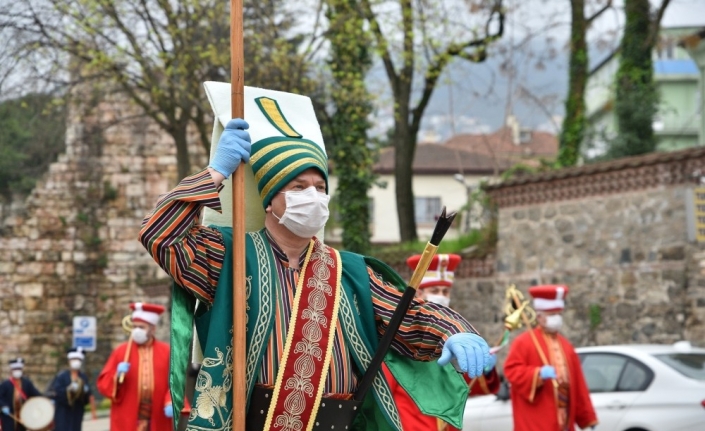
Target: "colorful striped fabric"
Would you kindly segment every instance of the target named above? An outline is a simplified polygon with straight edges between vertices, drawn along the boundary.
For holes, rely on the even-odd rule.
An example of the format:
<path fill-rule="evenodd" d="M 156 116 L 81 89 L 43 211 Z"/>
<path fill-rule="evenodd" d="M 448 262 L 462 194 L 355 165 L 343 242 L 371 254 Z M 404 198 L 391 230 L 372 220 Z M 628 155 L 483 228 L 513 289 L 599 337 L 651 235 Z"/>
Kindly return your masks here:
<path fill-rule="evenodd" d="M 186 178 L 174 189 L 158 201 L 156 209 L 144 219 L 139 239 L 158 264 L 183 287 L 208 305 L 212 303 L 225 252 L 222 238 L 219 232 L 198 224 L 198 216 L 204 206 L 221 212 L 218 192 L 207 169 Z M 392 346 L 399 353 L 419 360 L 430 361 L 439 357 L 445 338 L 457 332 L 477 332 L 462 316 L 447 308 L 429 302 L 415 300 L 404 319 Z M 267 233 L 276 261 L 281 289 L 276 314 L 274 334 L 269 343 L 258 379 L 258 383 L 272 386 L 275 382 L 279 360 L 284 349 L 284 343 L 299 270 L 290 269 L 287 257 Z M 339 325 L 334 340 L 334 350 L 325 389 L 327 393 L 352 393 L 357 384 L 358 375 L 354 371 L 352 362 L 343 338 L 342 329 Z M 368 267 L 374 312 L 381 336 L 403 294 L 394 287 L 386 283 Z M 300 259 L 300 266 L 305 255 L 305 250 Z"/>

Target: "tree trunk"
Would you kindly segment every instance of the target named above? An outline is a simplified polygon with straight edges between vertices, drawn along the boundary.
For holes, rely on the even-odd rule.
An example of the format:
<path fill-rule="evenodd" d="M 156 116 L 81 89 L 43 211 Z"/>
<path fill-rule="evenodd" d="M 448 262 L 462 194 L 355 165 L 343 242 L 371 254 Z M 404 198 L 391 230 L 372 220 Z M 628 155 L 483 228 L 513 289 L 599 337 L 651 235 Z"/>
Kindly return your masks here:
<path fill-rule="evenodd" d="M 619 132 L 617 140 L 610 148 L 609 155 L 613 158 L 645 154 L 656 150 L 656 141 L 652 126 L 653 120 L 658 108 L 658 94 L 653 78 L 652 49 L 657 38 L 651 35 L 653 23 L 651 18 L 649 0 L 625 0 L 625 13 L 626 17 L 624 34 L 620 46 L 620 62 L 616 80 L 615 110 Z"/>
<path fill-rule="evenodd" d="M 415 217 L 415 207 L 412 180 L 413 180 L 413 163 L 416 146 L 416 134 L 411 130 L 407 120 L 409 116 L 409 104 L 399 103 L 396 109 L 394 136 L 395 160 L 395 183 L 397 210 L 399 225 L 400 237 L 402 242 L 416 241 L 417 235 Z M 408 97 L 399 99 L 408 101 Z"/>
<path fill-rule="evenodd" d="M 170 133 L 174 139 L 177 151 L 176 158 L 177 156 L 177 163 L 178 177 L 177 181 L 179 181 L 187 176 L 191 173 L 189 153 L 188 150 L 187 133 L 186 126 L 180 127 L 173 129 Z"/>
<path fill-rule="evenodd" d="M 571 26 L 571 36 L 569 70 L 569 85 L 565 104 L 566 114 L 561 133 L 558 161 L 559 165 L 563 167 L 576 165 L 580 154 L 580 147 L 585 135 L 586 122 L 585 111 L 585 93 L 588 71 L 588 54 L 586 38 L 587 26 L 585 15 L 585 0 L 571 0 L 572 17 Z"/>

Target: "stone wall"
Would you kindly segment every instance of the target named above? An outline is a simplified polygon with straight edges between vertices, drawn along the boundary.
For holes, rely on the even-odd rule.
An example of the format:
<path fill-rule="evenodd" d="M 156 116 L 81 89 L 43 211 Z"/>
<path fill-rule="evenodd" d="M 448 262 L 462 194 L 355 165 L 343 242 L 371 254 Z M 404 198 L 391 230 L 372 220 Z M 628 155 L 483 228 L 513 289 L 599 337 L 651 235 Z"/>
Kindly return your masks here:
<path fill-rule="evenodd" d="M 659 154 L 578 168 L 514 180 L 487 189 L 499 205 L 499 226 L 495 277 L 456 281 L 451 304 L 472 321 L 491 340 L 501 334 L 502 305 L 505 286 L 514 282 L 524 293 L 530 285 L 557 283 L 567 284 L 570 288 L 565 315 L 565 334 L 577 345 L 637 343 L 670 343 L 685 339 L 700 345 L 705 344 L 705 247 L 688 240 L 686 201 L 705 166 L 705 150 L 693 149 L 673 153 Z"/>
<path fill-rule="evenodd" d="M 25 201 L 2 209 L 0 224 L 0 338 L 0 362 L 4 368 L 10 358 L 21 355 L 28 361 L 26 372 L 42 390 L 57 370 L 66 367 L 65 350 L 71 346 L 73 315 L 94 315 L 98 321 L 98 351 L 87 356 L 86 369 L 94 380 L 113 347 L 127 338 L 119 325 L 122 317 L 129 313 L 128 303 L 141 300 L 169 305 L 170 291 L 169 279 L 148 256 L 136 238 L 143 217 L 151 209 L 157 198 L 175 185 L 177 176 L 174 142 L 151 122 L 135 115 L 137 111 L 120 99 L 110 98 L 89 109 L 85 106 L 72 107 L 67 135 L 67 148 Z M 205 165 L 204 150 L 192 142 L 192 165 L 196 167 Z M 168 340 L 168 314 L 159 332 L 159 338 Z"/>

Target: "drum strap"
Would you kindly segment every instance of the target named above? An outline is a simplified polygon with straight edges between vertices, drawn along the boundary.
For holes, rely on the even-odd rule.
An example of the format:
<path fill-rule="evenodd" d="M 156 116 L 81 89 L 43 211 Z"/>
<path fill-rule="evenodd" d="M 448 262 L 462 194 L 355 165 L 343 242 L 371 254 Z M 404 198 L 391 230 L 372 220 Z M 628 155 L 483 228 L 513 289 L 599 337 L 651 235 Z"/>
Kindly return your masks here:
<path fill-rule="evenodd" d="M 27 397 L 23 391 L 20 384 L 13 378 L 10 379 L 10 380 L 13 385 L 18 393 L 19 393 L 23 401 L 27 399 Z"/>

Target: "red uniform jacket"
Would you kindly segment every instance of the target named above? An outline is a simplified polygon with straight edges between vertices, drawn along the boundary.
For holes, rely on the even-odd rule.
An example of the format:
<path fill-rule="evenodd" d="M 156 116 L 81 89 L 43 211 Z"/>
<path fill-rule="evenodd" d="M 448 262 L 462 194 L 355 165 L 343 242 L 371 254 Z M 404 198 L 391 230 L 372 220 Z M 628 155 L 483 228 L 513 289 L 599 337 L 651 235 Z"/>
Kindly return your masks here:
<path fill-rule="evenodd" d="M 134 431 L 137 427 L 139 404 L 138 390 L 139 378 L 139 360 L 138 345 L 132 341 L 129 358 L 130 368 L 126 375 L 122 384 L 117 383 L 117 365 L 123 361 L 126 353 L 127 343 L 120 344 L 112 353 L 100 374 L 97 380 L 97 387 L 101 394 L 111 399 L 110 430 Z M 169 344 L 154 339 L 153 344 L 153 371 L 152 408 L 150 422 L 150 431 L 168 431 L 173 429 L 172 419 L 165 416 L 164 407 L 171 402 L 168 380 L 169 376 L 169 368 L 170 348 Z"/>
<path fill-rule="evenodd" d="M 511 345 L 504 367 L 505 376 L 511 386 L 510 390 L 512 405 L 515 431 L 559 431 L 555 389 L 550 380 L 542 381 L 539 376 L 539 371 L 543 364 L 531 336 L 527 331 L 516 338 Z M 567 364 L 570 384 L 569 394 L 568 429 L 573 430 L 576 423 L 581 429 L 597 424 L 597 419 L 582 371 L 580 360 L 571 344 L 564 337 L 557 335 Z M 532 329 L 546 358 L 550 358 L 543 331 L 539 328 Z"/>
<path fill-rule="evenodd" d="M 422 414 L 414 402 L 408 394 L 397 382 L 385 364 L 383 364 L 382 369 L 392 392 L 392 396 L 399 412 L 401 422 L 404 431 L 456 431 L 456 428 L 434 417 Z M 475 381 L 470 389 L 469 396 L 492 394 L 498 392 L 500 385 L 499 376 L 494 368 L 491 373 L 486 376 L 482 376 Z M 473 381 L 464 374 L 464 376 L 469 383 Z"/>

